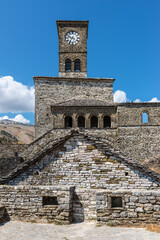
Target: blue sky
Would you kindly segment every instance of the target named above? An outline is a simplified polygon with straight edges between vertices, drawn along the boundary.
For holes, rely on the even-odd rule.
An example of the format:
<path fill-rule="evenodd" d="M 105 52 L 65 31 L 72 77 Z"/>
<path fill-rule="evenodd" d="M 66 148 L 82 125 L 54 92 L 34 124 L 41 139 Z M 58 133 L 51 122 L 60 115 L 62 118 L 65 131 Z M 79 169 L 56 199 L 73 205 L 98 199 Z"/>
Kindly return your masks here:
<path fill-rule="evenodd" d="M 160 30 L 159 26 L 160 22 L 160 0 L 93 0 L 69 1 L 63 0 L 59 1 L 49 0 L 0 0 L 0 92 L 1 96 L 0 105 L 0 116 L 7 116 L 13 119 L 19 114 L 21 114 L 32 123 L 34 123 L 34 115 L 33 111 L 34 87 L 33 76 L 41 75 L 44 76 L 58 76 L 58 39 L 56 25 L 56 20 L 89 20 L 88 45 L 88 77 L 107 77 L 116 78 L 114 85 L 114 91 L 119 90 L 126 92 L 128 101 L 139 99 L 142 101 L 149 101 L 155 97 L 160 100 L 160 49 L 159 45 L 160 41 Z"/>

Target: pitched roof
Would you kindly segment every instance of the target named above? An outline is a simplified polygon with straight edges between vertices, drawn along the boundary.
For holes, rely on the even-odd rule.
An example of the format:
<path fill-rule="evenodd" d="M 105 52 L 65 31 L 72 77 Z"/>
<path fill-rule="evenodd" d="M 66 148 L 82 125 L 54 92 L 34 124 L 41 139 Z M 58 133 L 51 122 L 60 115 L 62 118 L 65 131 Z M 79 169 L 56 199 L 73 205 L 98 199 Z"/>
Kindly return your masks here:
<path fill-rule="evenodd" d="M 57 140 L 53 141 L 53 142 L 52 146 L 51 146 L 46 144 L 44 149 L 36 154 L 35 156 L 29 159 L 22 163 L 5 177 L 0 178 L 0 184 L 4 184 L 11 180 L 26 170 L 33 164 L 35 163 L 48 153 L 56 149 L 60 146 L 64 144 L 67 140 L 73 136 L 79 135 L 83 135 L 85 139 L 91 140 L 94 141 L 95 145 L 98 146 L 98 145 L 105 150 L 106 155 L 114 157 L 117 160 L 121 162 L 122 161 L 126 163 L 132 168 L 137 170 L 144 174 L 144 175 L 149 177 L 154 181 L 160 182 L 160 174 L 157 173 L 151 170 L 145 166 L 130 158 L 129 158 L 123 154 L 118 150 L 114 148 L 114 146 L 110 141 L 98 138 L 80 131 L 81 130 L 71 130 L 66 136 Z"/>

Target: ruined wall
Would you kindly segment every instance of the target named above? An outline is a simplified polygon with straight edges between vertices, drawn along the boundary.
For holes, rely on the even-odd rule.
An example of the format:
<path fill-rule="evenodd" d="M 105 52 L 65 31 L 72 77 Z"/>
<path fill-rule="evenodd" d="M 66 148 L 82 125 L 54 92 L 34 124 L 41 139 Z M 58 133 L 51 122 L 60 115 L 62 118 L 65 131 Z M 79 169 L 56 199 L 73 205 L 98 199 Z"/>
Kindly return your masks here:
<path fill-rule="evenodd" d="M 129 191 L 123 190 L 125 191 L 118 190 L 120 191 L 105 191 L 97 192 L 96 198 L 97 220 L 100 224 L 107 224 L 111 226 L 116 225 L 130 225 L 143 223 L 152 224 L 150 223 L 156 224 L 160 223 L 160 191 L 153 191 L 139 190 L 139 192 L 136 188 L 136 190 Z M 111 200 L 112 197 L 122 197 L 122 207 L 112 207 Z"/>
<path fill-rule="evenodd" d="M 52 186 L 20 186 L 16 187 L 12 186 L 6 186 L 0 185 L 0 202 L 2 207 L 5 207 L 8 215 L 11 220 L 19 220 L 24 221 L 49 223 L 56 222 L 67 224 L 72 221 L 72 208 L 73 188 L 65 186 L 64 187 Z M 48 196 L 57 198 L 57 203 L 53 205 L 52 204 L 48 205 L 44 205 L 43 198 Z"/>
<path fill-rule="evenodd" d="M 85 138 L 81 135 L 82 136 L 75 136 L 66 141 L 66 143 L 58 150 L 56 150 L 51 153 L 49 153 L 35 164 L 29 167 L 28 171 L 25 172 L 15 178 L 8 183 L 14 185 L 20 184 L 18 185 L 58 185 L 56 184 L 65 185 L 73 185 L 80 188 L 95 189 L 123 189 L 142 188 L 147 189 L 157 187 L 158 183 L 152 181 L 150 177 L 145 176 L 143 172 L 133 169 L 126 163 L 115 157 L 114 154 L 109 153 L 109 149 L 103 149 L 101 144 L 98 145 L 99 141 L 92 142 Z"/>
<path fill-rule="evenodd" d="M 65 78 L 61 79 L 60 78 L 34 77 L 35 83 L 35 136 L 36 138 L 42 135 L 46 132 L 53 128 L 53 116 L 51 113 L 51 105 L 60 102 L 66 101 L 73 98 L 92 99 L 105 101 L 109 103 L 113 103 L 113 79 L 93 79 L 89 78 L 85 79 L 69 79 Z"/>

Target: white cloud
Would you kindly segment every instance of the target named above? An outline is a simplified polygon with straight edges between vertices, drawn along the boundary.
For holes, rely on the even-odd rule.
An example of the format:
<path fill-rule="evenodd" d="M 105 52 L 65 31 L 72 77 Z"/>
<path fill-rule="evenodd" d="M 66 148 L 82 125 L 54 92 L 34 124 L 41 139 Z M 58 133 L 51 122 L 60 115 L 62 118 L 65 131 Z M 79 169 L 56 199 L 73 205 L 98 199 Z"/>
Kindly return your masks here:
<path fill-rule="evenodd" d="M 160 102 L 157 98 L 158 97 L 155 97 L 153 98 L 148 102 Z"/>
<path fill-rule="evenodd" d="M 126 93 L 124 91 L 118 90 L 114 93 L 114 102 L 122 103 L 127 101 Z"/>
<path fill-rule="evenodd" d="M 9 120 L 9 117 L 6 115 L 2 117 L 0 117 L 0 120 Z"/>
<path fill-rule="evenodd" d="M 23 117 L 23 115 L 19 114 L 14 117 L 16 118 L 11 119 L 14 121 L 24 123 L 28 123 L 29 125 L 30 122 L 31 121 Z"/>
<path fill-rule="evenodd" d="M 137 103 L 142 101 L 140 99 L 136 99 L 134 102 Z"/>
<path fill-rule="evenodd" d="M 34 97 L 35 91 L 33 86 L 31 87 L 26 86 L 21 83 L 14 80 L 12 76 L 7 76 L 3 77 L 0 77 L 0 111 L 1 113 L 8 112 L 15 112 L 13 113 L 20 112 L 33 112 L 34 110 Z"/>
<path fill-rule="evenodd" d="M 25 123 L 29 124 L 30 122 L 31 121 L 27 119 L 22 116 L 24 115 L 18 114 L 13 118 L 10 118 L 6 115 L 2 117 L 0 117 L 0 120 L 10 120 L 22 123 L 27 124 Z"/>

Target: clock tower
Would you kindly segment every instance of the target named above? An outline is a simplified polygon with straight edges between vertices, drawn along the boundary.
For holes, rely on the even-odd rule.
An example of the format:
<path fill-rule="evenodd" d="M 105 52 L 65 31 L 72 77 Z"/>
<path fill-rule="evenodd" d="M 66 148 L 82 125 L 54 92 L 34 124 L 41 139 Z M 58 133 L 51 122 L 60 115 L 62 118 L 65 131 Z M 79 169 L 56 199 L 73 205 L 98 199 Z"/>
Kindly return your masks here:
<path fill-rule="evenodd" d="M 87 47 L 88 25 L 88 21 L 64 21 L 58 20 L 56 21 L 57 25 L 59 42 L 59 77 L 66 77 L 70 78 L 74 77 L 83 78 L 87 77 Z"/>

